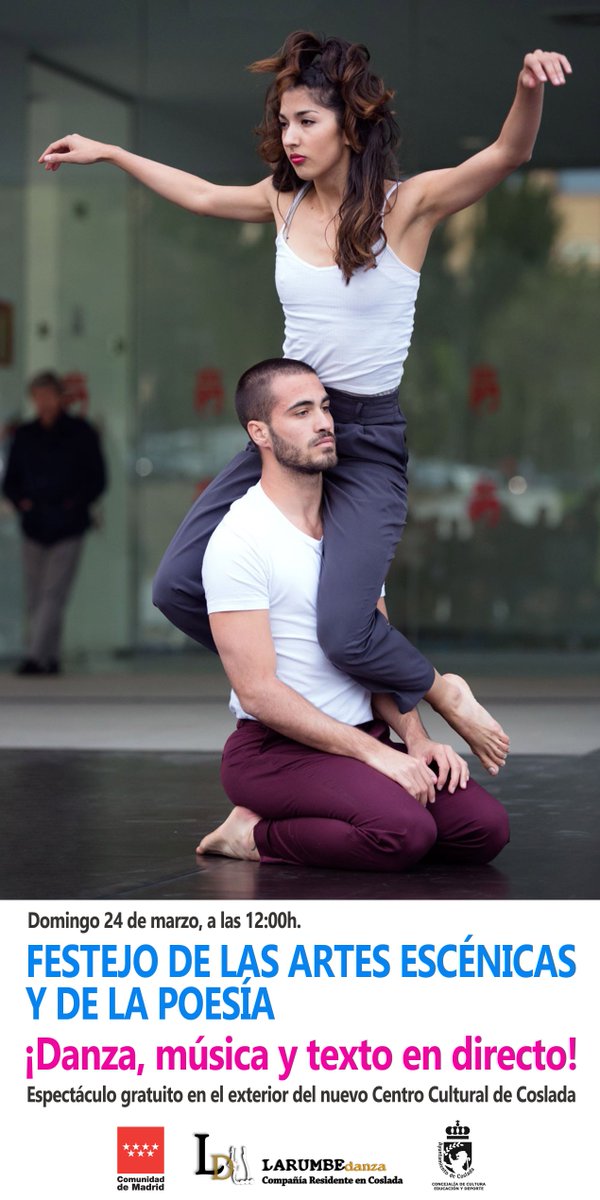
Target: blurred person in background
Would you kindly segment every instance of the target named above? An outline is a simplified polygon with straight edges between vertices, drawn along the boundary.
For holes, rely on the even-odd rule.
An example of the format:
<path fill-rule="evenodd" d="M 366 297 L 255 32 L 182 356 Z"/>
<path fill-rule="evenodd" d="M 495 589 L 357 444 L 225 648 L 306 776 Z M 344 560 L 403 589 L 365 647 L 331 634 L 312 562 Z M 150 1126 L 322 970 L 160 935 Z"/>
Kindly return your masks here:
<path fill-rule="evenodd" d="M 17 428 L 9 453 L 3 488 L 4 494 L 17 510 L 22 528 L 24 582 L 27 622 L 26 656 L 16 670 L 19 675 L 55 675 L 61 671 L 60 652 L 65 609 L 77 572 L 85 534 L 93 523 L 89 509 L 106 488 L 106 470 L 98 434 L 86 418 L 67 415 L 67 400 L 62 380 L 52 371 L 43 371 L 31 380 L 28 389 L 37 417 Z"/>

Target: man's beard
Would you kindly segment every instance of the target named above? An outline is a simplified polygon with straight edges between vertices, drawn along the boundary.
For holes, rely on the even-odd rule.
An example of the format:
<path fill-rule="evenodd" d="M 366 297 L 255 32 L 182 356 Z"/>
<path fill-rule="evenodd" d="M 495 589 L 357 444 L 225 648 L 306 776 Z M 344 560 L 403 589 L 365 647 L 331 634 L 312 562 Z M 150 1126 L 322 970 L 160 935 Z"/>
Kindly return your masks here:
<path fill-rule="evenodd" d="M 273 453 L 276 460 L 280 465 L 288 469 L 299 473 L 312 475 L 321 473 L 337 463 L 337 455 L 335 451 L 335 445 L 326 448 L 323 452 L 323 457 L 320 463 L 310 457 L 308 451 L 304 452 L 288 441 L 276 434 L 272 427 L 268 426 L 272 444 Z"/>

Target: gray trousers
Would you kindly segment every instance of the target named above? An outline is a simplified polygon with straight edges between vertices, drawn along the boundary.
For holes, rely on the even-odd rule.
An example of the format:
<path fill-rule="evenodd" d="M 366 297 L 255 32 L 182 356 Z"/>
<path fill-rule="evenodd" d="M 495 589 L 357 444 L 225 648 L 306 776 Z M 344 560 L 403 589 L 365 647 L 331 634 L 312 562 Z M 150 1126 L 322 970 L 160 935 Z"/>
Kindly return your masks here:
<path fill-rule="evenodd" d="M 397 402 L 397 394 L 358 398 L 327 387 L 336 429 L 338 465 L 326 471 L 323 508 L 324 548 L 317 607 L 317 636 L 322 649 L 333 664 L 372 692 L 387 691 L 395 694 L 401 712 L 411 711 L 431 687 L 434 677 L 433 665 L 375 608 L 407 516 L 405 421 Z M 208 648 L 216 650 L 211 634 L 202 581 L 202 560 L 209 538 L 232 504 L 260 479 L 261 461 L 256 447 L 252 442 L 213 481 L 193 505 L 165 553 L 154 581 L 153 602 L 174 625 Z"/>
<path fill-rule="evenodd" d="M 27 621 L 26 653 L 28 657 L 46 667 L 51 660 L 59 660 L 64 613 L 69 594 L 75 578 L 83 543 L 83 535 L 62 540 L 51 545 L 44 545 L 26 537 L 23 538 L 23 563 Z"/>

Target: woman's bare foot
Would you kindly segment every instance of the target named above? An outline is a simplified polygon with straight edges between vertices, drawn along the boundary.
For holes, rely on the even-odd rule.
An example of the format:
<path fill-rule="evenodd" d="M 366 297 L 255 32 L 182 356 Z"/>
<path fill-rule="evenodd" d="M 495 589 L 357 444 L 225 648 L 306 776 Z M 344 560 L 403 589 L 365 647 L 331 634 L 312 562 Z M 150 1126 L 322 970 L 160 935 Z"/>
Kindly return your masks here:
<path fill-rule="evenodd" d="M 440 676 L 436 673 L 434 683 L 425 698 L 453 729 L 461 735 L 490 774 L 496 775 L 505 762 L 509 747 L 509 738 L 499 724 L 475 698 L 469 686 L 463 678 L 457 675 L 447 674 Z"/>
<path fill-rule="evenodd" d="M 216 829 L 203 838 L 196 849 L 196 853 L 200 855 L 206 854 L 227 856 L 236 859 L 260 861 L 260 856 L 255 845 L 253 831 L 260 817 L 246 808 L 236 806 L 225 821 Z"/>

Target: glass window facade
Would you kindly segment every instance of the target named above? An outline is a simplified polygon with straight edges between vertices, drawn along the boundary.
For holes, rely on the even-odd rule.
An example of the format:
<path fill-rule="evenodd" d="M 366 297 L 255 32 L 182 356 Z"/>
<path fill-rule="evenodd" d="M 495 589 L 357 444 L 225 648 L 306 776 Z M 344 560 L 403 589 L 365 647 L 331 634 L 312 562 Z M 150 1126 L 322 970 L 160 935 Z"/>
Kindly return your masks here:
<path fill-rule="evenodd" d="M 95 529 L 89 534 L 68 617 L 65 646 L 67 653 L 114 650 L 130 644 L 133 627 L 130 548 L 132 541 L 128 472 L 132 385 L 132 239 L 128 181 L 103 164 L 92 170 L 45 172 L 36 164 L 39 154 L 51 140 L 76 127 L 102 129 L 107 141 L 127 141 L 131 138 L 129 105 L 46 67 L 29 63 L 26 68 L 27 90 L 23 177 L 6 242 L 12 237 L 23 250 L 4 281 L 14 314 L 15 332 L 12 361 L 0 383 L 3 458 L 7 454 L 12 429 L 19 420 L 31 418 L 26 395 L 26 382 L 39 371 L 51 370 L 72 378 L 73 412 L 82 411 L 99 428 L 107 461 L 110 485 L 94 513 Z M 22 629 L 18 523 L 7 503 L 1 508 L 0 531 L 5 586 L 0 593 L 0 654 L 13 656 L 20 648 Z M 0 212 L 10 215 L 11 202 L 0 196 Z"/>
<path fill-rule="evenodd" d="M 534 170 L 514 177 L 467 213 L 456 216 L 436 236 L 424 273 L 415 336 L 403 386 L 403 403 L 409 416 L 412 500 L 408 527 L 389 584 L 394 610 L 403 612 L 411 636 L 454 643 L 578 647 L 598 644 L 600 627 L 600 417 L 597 400 L 600 371 L 599 317 L 600 171 L 543 172 Z"/>
<path fill-rule="evenodd" d="M 249 364 L 281 352 L 282 324 L 272 281 L 273 233 L 272 225 L 241 225 L 209 219 L 200 220 L 152 196 L 142 196 L 139 235 L 139 319 L 137 416 L 132 484 L 135 495 L 139 566 L 137 593 L 140 640 L 145 644 L 180 643 L 181 637 L 151 605 L 151 578 L 164 549 L 196 495 L 246 442 L 232 405 L 236 380 Z"/>
<path fill-rule="evenodd" d="M 120 95 L 0 46 L 1 97 L 16 115 L 0 175 L 0 422 L 4 457 L 14 422 L 24 416 L 25 381 L 36 371 L 47 368 L 83 375 L 91 419 L 100 427 L 109 463 L 110 487 L 98 511 L 98 528 L 87 540 L 85 559 L 68 619 L 67 650 L 72 653 L 183 645 L 183 640 L 151 605 L 151 579 L 165 546 L 194 497 L 245 442 L 233 409 L 234 381 L 250 363 L 281 351 L 282 323 L 273 284 L 273 228 L 198 219 L 130 183 L 126 176 L 106 164 L 45 174 L 35 160 L 48 141 L 73 128 L 226 182 L 242 179 L 212 119 L 201 127 L 198 104 L 172 86 L 169 106 L 149 98 L 148 90 L 160 80 L 163 7 L 141 5 L 151 24 L 130 25 L 118 59 L 132 63 L 131 95 Z M 600 170 L 568 168 L 520 172 L 472 210 L 452 218 L 435 236 L 423 274 L 413 342 L 400 399 L 408 419 L 411 496 L 409 523 L 387 583 L 391 617 L 419 644 L 573 647 L 598 646 L 600 638 L 600 423 L 599 408 Z M 18 528 L 7 504 L 0 506 L 0 544 L 4 585 L 0 592 L 0 657 L 19 653 L 21 612 Z M 261 84 L 253 113 L 227 111 L 224 94 L 218 96 L 224 123 L 249 129 L 259 114 Z M 187 17 L 177 14 L 183 46 Z"/>

